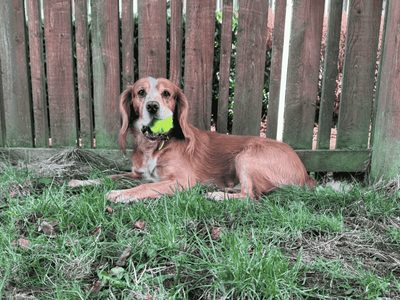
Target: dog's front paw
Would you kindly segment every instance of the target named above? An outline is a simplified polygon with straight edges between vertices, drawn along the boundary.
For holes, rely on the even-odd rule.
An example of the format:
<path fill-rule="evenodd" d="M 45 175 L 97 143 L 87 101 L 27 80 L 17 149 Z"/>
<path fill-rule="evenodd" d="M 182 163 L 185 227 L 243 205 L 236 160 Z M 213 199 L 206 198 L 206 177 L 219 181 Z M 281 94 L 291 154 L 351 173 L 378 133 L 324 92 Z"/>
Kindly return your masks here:
<path fill-rule="evenodd" d="M 224 201 L 225 199 L 225 193 L 223 192 L 210 192 L 204 195 L 204 197 L 208 199 L 211 199 L 217 201 Z"/>
<path fill-rule="evenodd" d="M 113 190 L 106 194 L 107 200 L 108 200 L 115 203 L 122 203 L 137 202 L 140 200 L 135 197 L 131 196 L 130 194 L 123 191 Z"/>
<path fill-rule="evenodd" d="M 101 181 L 99 180 L 72 180 L 68 182 L 67 186 L 71 188 L 77 188 L 82 187 L 88 185 L 101 184 Z"/>

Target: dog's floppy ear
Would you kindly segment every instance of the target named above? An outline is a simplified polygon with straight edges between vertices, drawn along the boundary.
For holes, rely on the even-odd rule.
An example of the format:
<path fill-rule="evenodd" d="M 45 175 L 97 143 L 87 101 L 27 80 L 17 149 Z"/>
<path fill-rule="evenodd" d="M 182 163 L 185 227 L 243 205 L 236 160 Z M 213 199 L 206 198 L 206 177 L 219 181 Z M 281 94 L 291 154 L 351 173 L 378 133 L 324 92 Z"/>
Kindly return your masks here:
<path fill-rule="evenodd" d="M 120 130 L 118 142 L 120 147 L 124 154 L 126 154 L 126 150 L 125 146 L 126 142 L 126 138 L 128 131 L 132 128 L 135 121 L 138 117 L 137 113 L 134 109 L 133 102 L 134 96 L 135 98 L 133 86 L 128 88 L 121 94 L 120 101 L 120 111 L 122 119 L 122 125 Z"/>
<path fill-rule="evenodd" d="M 184 138 L 189 140 L 189 145 L 188 143 L 187 151 L 192 154 L 195 148 L 195 136 L 192 127 L 187 122 L 187 118 L 189 111 L 189 107 L 188 102 L 185 96 L 181 90 L 177 87 L 177 91 L 175 95 L 176 105 L 176 110 L 178 122 L 183 134 Z"/>

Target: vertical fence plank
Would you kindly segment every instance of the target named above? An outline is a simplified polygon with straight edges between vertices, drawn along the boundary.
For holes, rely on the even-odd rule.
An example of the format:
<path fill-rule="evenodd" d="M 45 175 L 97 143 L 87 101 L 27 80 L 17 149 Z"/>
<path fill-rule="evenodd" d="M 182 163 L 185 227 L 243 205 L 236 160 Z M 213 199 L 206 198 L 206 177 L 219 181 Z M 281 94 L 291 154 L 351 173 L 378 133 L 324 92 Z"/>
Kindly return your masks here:
<path fill-rule="evenodd" d="M 330 149 L 330 141 L 332 124 L 333 108 L 335 98 L 336 80 L 338 72 L 338 63 L 339 47 L 342 15 L 343 3 L 342 1 L 331 1 L 329 9 L 328 29 L 327 32 L 323 80 L 322 87 L 321 101 L 319 115 L 318 129 L 317 148 L 320 149 Z"/>
<path fill-rule="evenodd" d="M 276 139 L 277 135 L 279 104 L 281 80 L 282 66 L 282 61 L 284 38 L 284 34 L 286 10 L 286 0 L 276 0 L 275 9 L 275 15 L 273 35 L 272 62 L 271 60 L 271 72 L 269 88 L 269 94 L 268 105 L 266 134 L 268 138 Z"/>
<path fill-rule="evenodd" d="M 214 44 L 215 12 L 215 0 L 205 0 L 201 1 L 193 0 L 187 0 L 185 52 L 184 91 L 189 103 L 190 112 L 188 118 L 188 122 L 200 129 L 209 130 L 211 125 L 211 107 L 212 85 L 213 60 Z"/>
<path fill-rule="evenodd" d="M 266 47 L 268 12 L 268 1 L 262 0 L 245 0 L 240 2 L 239 12 L 238 29 L 237 57 L 236 61 L 234 109 L 232 134 L 260 136 L 262 102 L 262 96 L 264 75 Z"/>
<path fill-rule="evenodd" d="M 43 33 L 41 13 L 41 5 L 40 0 L 33 0 L 31 1 L 27 1 L 27 8 L 29 23 L 29 40 L 30 58 L 31 72 L 32 94 L 35 130 L 35 147 L 49 147 L 49 133 L 48 112 L 46 92 L 46 83 L 44 65 Z"/>
<path fill-rule="evenodd" d="M 315 112 L 315 106 L 317 95 L 317 87 L 319 70 L 324 8 L 324 0 L 294 0 L 293 5 L 293 11 L 290 48 L 289 53 L 287 88 L 285 103 L 284 126 L 283 140 L 294 148 L 299 150 L 312 149 L 312 143 Z"/>
<path fill-rule="evenodd" d="M 3 82 L 2 78 L 3 76 L 1 70 L 2 70 L 1 65 L 1 58 L 0 61 L 0 146 L 3 147 L 5 146 L 6 139 L 5 132 L 6 129 L 5 124 L 5 117 L 4 100 L 3 87 L 2 82 Z"/>
<path fill-rule="evenodd" d="M 70 146 L 76 144 L 77 136 L 77 128 L 73 66 L 72 38 L 71 13 L 71 2 L 68 0 L 44 0 L 44 16 L 46 47 L 46 53 L 47 71 L 50 123 L 50 128 L 53 147 Z"/>
<path fill-rule="evenodd" d="M 232 40 L 232 33 L 233 11 L 233 0 L 223 0 L 222 24 L 221 35 L 220 66 L 219 77 L 220 75 L 218 105 L 217 128 L 218 133 L 228 133 L 228 120 L 229 98 L 229 90 L 230 64 L 231 60 Z"/>
<path fill-rule="evenodd" d="M 6 130 L 5 145 L 12 147 L 33 147 L 33 132 L 31 116 L 31 106 L 28 75 L 27 50 L 25 30 L 24 0 L 14 0 L 12 1 L 0 1 L 0 58 L 2 62 L 2 73 L 4 100 L 4 110 Z"/>
<path fill-rule="evenodd" d="M 118 18 L 118 1 L 112 0 L 99 0 L 95 1 L 91 1 L 92 15 L 92 50 L 93 72 L 93 89 L 94 91 L 93 98 L 95 110 L 95 128 L 96 148 L 117 148 L 118 133 L 120 128 L 119 105 L 120 83 L 119 52 Z"/>
<path fill-rule="evenodd" d="M 183 29 L 182 20 L 182 0 L 171 0 L 171 13 L 170 42 L 170 80 L 175 83 L 179 87 L 181 87 L 182 73 L 181 75 L 182 50 Z"/>
<path fill-rule="evenodd" d="M 133 4 L 133 0 L 122 0 L 121 23 L 121 29 L 122 51 L 122 89 L 125 90 L 128 86 L 133 85 L 135 80 L 134 75 L 134 25 Z"/>
<path fill-rule="evenodd" d="M 379 90 L 379 95 L 377 95 L 377 110 L 375 113 L 374 140 L 372 156 L 371 177 L 375 180 L 382 178 L 386 180 L 396 177 L 399 173 L 400 167 L 400 158 L 399 154 L 400 144 L 400 67 L 400 29 L 398 21 L 400 18 L 400 2 L 395 0 L 391 0 L 386 8 L 388 10 L 385 35 L 382 46 L 383 51 L 380 67 L 381 78 Z"/>
<path fill-rule="evenodd" d="M 165 0 L 141 0 L 138 4 L 139 18 L 138 22 L 139 36 L 139 74 L 140 78 L 150 76 L 155 78 L 162 77 L 166 78 L 166 67 L 167 63 L 166 54 L 167 46 L 166 42 L 167 38 L 167 31 L 166 26 L 167 22 L 166 17 L 167 12 Z"/>
<path fill-rule="evenodd" d="M 93 110 L 91 90 L 90 52 L 88 18 L 88 0 L 75 0 L 75 32 L 76 40 L 77 66 L 78 92 L 79 110 L 80 132 L 80 136 L 82 148 L 93 148 Z"/>
<path fill-rule="evenodd" d="M 367 148 L 372 106 L 373 104 L 375 71 L 376 66 L 379 31 L 381 22 L 382 4 L 382 0 L 351 0 L 346 39 L 341 99 L 340 102 L 338 128 L 336 147 L 337 149 L 350 148 Z"/>

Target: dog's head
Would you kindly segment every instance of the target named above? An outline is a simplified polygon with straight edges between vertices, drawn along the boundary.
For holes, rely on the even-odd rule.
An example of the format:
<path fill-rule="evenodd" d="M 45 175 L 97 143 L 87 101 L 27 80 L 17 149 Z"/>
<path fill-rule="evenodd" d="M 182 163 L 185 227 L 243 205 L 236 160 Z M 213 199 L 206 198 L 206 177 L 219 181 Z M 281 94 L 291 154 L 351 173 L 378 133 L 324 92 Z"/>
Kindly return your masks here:
<path fill-rule="evenodd" d="M 151 132 L 150 127 L 155 119 L 165 119 L 172 116 L 173 120 L 173 128 L 166 134 L 172 134 L 177 137 L 189 137 L 190 133 L 187 123 L 188 107 L 188 103 L 186 98 L 182 92 L 175 84 L 168 80 L 163 78 L 156 79 L 149 77 L 138 80 L 135 84 L 124 91 L 121 96 L 120 103 L 120 109 L 123 123 L 120 131 L 119 142 L 121 149 L 125 152 L 126 135 L 129 129 L 140 132 L 145 135 L 147 139 L 154 141 L 159 139 L 162 135 Z"/>

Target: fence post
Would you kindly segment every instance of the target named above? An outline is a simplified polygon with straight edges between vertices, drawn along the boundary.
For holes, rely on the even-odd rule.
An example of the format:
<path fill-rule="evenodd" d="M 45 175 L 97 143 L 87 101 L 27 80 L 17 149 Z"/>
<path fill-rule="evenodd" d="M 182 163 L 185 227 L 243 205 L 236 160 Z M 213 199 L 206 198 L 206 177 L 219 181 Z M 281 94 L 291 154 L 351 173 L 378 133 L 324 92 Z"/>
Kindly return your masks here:
<path fill-rule="evenodd" d="M 44 58 L 43 35 L 41 12 L 41 0 L 32 0 L 27 2 L 27 9 L 29 24 L 28 23 L 29 31 L 29 44 L 30 60 L 31 78 L 32 90 L 33 110 L 35 133 L 35 146 L 39 148 L 49 147 L 49 133 L 48 110 L 48 104 L 46 94 L 46 81 L 44 64 L 45 60 Z"/>
<path fill-rule="evenodd" d="M 337 136 L 336 149 L 355 148 L 363 149 L 368 147 L 368 139 L 373 102 L 374 84 L 379 36 L 382 12 L 382 0 L 369 0 L 361 1 L 351 0 L 349 9 L 346 38 L 342 85 L 337 132 Z"/>
<path fill-rule="evenodd" d="M 371 171 L 371 178 L 374 180 L 385 179 L 389 179 L 399 175 L 400 169 L 400 157 L 399 153 L 400 145 L 400 68 L 400 29 L 397 22 L 400 18 L 400 1 L 392 0 L 387 3 L 386 9 L 388 9 L 386 28 L 385 32 L 382 59 L 380 65 L 381 71 L 379 93 L 376 101 L 378 101 L 377 108 L 375 115 L 376 119 L 374 129 L 374 134 Z"/>
<path fill-rule="evenodd" d="M 119 106 L 120 84 L 119 49 L 118 21 L 119 17 L 118 12 L 118 1 L 112 0 L 99 0 L 95 1 L 91 1 L 92 15 L 92 50 L 93 72 L 93 98 L 95 110 L 95 128 L 96 148 L 117 148 L 117 143 L 120 126 Z"/>
<path fill-rule="evenodd" d="M 80 135 L 82 148 L 93 148 L 93 110 L 91 82 L 90 55 L 90 51 L 88 17 L 88 0 L 75 0 L 75 35 L 76 39 L 77 69 L 79 107 L 80 129 Z"/>
<path fill-rule="evenodd" d="M 0 1 L 0 57 L 2 64 L 1 68 L 4 98 L 4 112 L 6 129 L 5 139 L 4 143 L 8 146 L 15 147 L 33 147 L 33 131 L 31 119 L 31 97 L 29 87 L 27 55 L 27 50 L 25 29 L 24 0 L 15 1 Z"/>
<path fill-rule="evenodd" d="M 141 0 L 138 4 L 138 33 L 139 37 L 138 41 L 139 45 L 139 77 L 141 78 L 150 76 L 155 78 L 162 77 L 166 77 L 167 58 L 166 60 L 167 44 L 166 42 L 167 38 L 167 17 L 166 0 Z"/>
<path fill-rule="evenodd" d="M 5 129 L 6 131 L 5 124 L 5 120 L 4 101 L 3 91 L 2 80 L 2 73 L 0 72 L 0 146 L 3 147 L 5 146 Z M 1 57 L 0 59 L 0 70 L 1 72 Z"/>
<path fill-rule="evenodd" d="M 237 53 L 235 78 L 236 76 L 235 88 L 233 125 L 232 134 L 260 136 L 260 120 L 262 108 L 262 95 L 263 89 L 265 64 L 268 14 L 268 1 L 243 0 L 240 3 L 239 11 Z"/>
<path fill-rule="evenodd" d="M 224 0 L 223 3 L 222 21 L 221 38 L 220 63 L 220 75 L 219 92 L 218 105 L 217 128 L 218 133 L 227 133 L 228 123 L 229 95 L 229 88 L 230 66 L 231 61 L 232 39 L 233 8 L 233 4 L 232 0 Z"/>
<path fill-rule="evenodd" d="M 335 97 L 336 82 L 338 73 L 338 65 L 339 49 L 342 17 L 343 1 L 331 1 L 330 3 L 328 25 L 326 41 L 326 45 L 324 67 L 324 71 L 322 87 L 320 109 L 319 114 L 317 148 L 320 149 L 330 149 L 330 143 L 332 123 L 333 108 Z"/>
<path fill-rule="evenodd" d="M 324 7 L 324 1 L 306 0 L 307 1 L 295 0 L 293 3 L 293 11 L 290 48 L 289 53 L 288 71 L 285 101 L 284 126 L 283 141 L 287 143 L 295 149 L 312 149 L 313 132 L 315 115 L 315 105 L 317 94 L 317 88 L 320 60 L 320 53 L 322 34 Z"/>
<path fill-rule="evenodd" d="M 279 104 L 282 69 L 282 63 L 284 39 L 285 22 L 287 0 L 276 0 L 275 9 L 275 16 L 273 33 L 273 46 L 272 51 L 271 72 L 269 88 L 267 123 L 266 134 L 268 138 L 276 139 L 277 135 Z"/>
<path fill-rule="evenodd" d="M 170 39 L 171 43 L 170 56 L 170 80 L 175 83 L 179 87 L 181 87 L 182 73 L 181 75 L 182 50 L 183 31 L 182 16 L 182 0 L 171 0 L 171 16 Z"/>
<path fill-rule="evenodd" d="M 133 85 L 135 81 L 134 74 L 134 26 L 133 1 L 129 0 L 122 0 L 121 23 L 121 29 L 122 51 L 122 89 L 125 90 L 128 86 Z"/>
<path fill-rule="evenodd" d="M 188 122 L 198 128 L 209 130 L 211 123 L 211 107 L 212 85 L 213 60 L 214 44 L 215 11 L 215 0 L 188 0 L 187 5 L 185 41 L 185 49 L 184 92 L 189 102 L 189 111 Z"/>
<path fill-rule="evenodd" d="M 66 0 L 46 0 L 43 2 L 44 10 L 44 19 L 46 46 L 47 79 L 48 83 L 49 110 L 50 116 L 50 130 L 53 147 L 70 146 L 76 144 L 77 138 L 77 131 L 76 104 L 74 81 L 72 41 L 72 14 L 70 1 Z"/>

